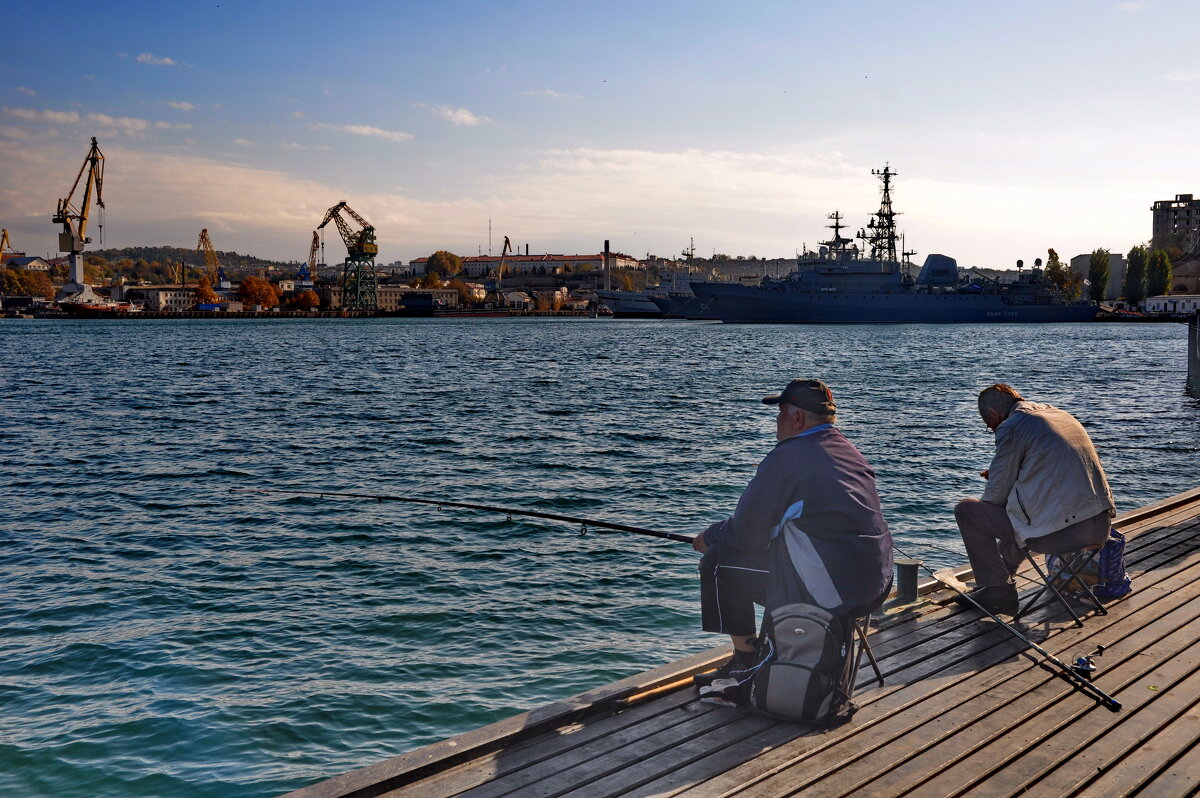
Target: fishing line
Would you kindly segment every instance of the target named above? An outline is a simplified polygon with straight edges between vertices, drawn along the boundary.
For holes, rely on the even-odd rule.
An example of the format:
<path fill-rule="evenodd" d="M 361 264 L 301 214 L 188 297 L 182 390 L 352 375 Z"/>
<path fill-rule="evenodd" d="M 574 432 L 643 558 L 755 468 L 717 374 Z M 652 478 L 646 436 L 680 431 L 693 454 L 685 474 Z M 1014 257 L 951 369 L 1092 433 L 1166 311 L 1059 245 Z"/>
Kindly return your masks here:
<path fill-rule="evenodd" d="M 421 504 L 443 508 L 467 509 L 504 514 L 510 517 L 515 516 L 531 517 L 580 525 L 580 534 L 585 535 L 593 529 L 600 531 L 620 531 L 689 543 L 693 543 L 693 538 L 687 535 L 665 532 L 629 525 L 573 516 L 524 509 L 393 495 L 385 495 L 327 491 L 249 488 L 230 488 L 229 492 L 240 494 L 274 494 L 345 498 L 369 499 L 380 503 L 387 501 Z"/>

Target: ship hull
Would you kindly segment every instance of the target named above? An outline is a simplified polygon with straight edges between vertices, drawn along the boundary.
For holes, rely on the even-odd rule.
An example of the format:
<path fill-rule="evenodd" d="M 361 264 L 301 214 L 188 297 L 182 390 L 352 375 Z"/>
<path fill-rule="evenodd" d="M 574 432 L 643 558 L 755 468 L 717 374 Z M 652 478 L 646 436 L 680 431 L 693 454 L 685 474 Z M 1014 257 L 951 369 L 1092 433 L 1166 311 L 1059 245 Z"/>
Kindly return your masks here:
<path fill-rule="evenodd" d="M 595 294 L 604 305 L 610 309 L 616 318 L 661 318 L 662 312 L 650 298 L 647 294 L 638 292 L 596 290 Z"/>
<path fill-rule="evenodd" d="M 692 283 L 692 290 L 708 304 L 712 313 L 724 323 L 806 323 L 819 324 L 842 323 L 979 323 L 1002 322 L 1037 323 L 1092 321 L 1100 308 L 1096 306 L 1017 298 L 1000 293 L 930 293 L 914 291 L 888 291 L 859 293 L 836 291 L 825 292 L 772 290 L 730 283 Z"/>
<path fill-rule="evenodd" d="M 666 294 L 660 294 L 649 296 L 650 300 L 658 307 L 664 317 L 672 319 L 707 320 L 713 320 L 718 318 L 711 313 L 702 301 L 693 294 L 671 292 Z"/>

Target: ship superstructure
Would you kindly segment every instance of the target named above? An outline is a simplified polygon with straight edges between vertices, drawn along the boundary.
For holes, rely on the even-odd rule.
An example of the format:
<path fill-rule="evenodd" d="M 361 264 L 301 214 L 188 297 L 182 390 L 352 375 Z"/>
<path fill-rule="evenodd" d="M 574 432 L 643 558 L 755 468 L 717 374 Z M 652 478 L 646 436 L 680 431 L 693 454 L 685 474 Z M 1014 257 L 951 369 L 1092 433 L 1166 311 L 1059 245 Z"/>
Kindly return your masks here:
<path fill-rule="evenodd" d="M 842 235 L 844 217 L 837 211 L 829 215 L 833 236 L 816 250 L 802 253 L 796 270 L 781 279 L 765 278 L 759 286 L 748 286 L 736 283 L 692 283 L 692 290 L 716 318 L 732 323 L 891 323 L 1050 322 L 1091 320 L 1099 310 L 1094 303 L 1071 302 L 1038 268 L 1019 273 L 1015 283 L 961 275 L 954 259 L 937 253 L 927 256 L 918 274 L 913 276 L 912 254 L 901 245 L 891 198 L 893 171 L 887 166 L 872 172 L 882 181 L 880 208 L 856 237 L 861 245 Z"/>

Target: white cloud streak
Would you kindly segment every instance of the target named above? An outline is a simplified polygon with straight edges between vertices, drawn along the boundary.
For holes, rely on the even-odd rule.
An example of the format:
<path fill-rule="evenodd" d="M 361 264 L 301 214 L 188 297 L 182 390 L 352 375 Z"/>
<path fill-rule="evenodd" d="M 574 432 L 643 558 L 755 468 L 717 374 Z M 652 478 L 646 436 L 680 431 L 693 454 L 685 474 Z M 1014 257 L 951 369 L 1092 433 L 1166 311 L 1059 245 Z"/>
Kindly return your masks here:
<path fill-rule="evenodd" d="M 24 86 L 17 86 L 16 91 L 27 95 L 31 97 L 36 96 L 37 92 L 34 90 Z"/>
<path fill-rule="evenodd" d="M 183 111 L 190 111 L 195 108 L 194 104 L 184 101 L 167 101 L 166 106 Z"/>
<path fill-rule="evenodd" d="M 101 127 L 109 131 L 120 132 L 130 136 L 140 136 L 151 130 L 190 129 L 191 124 L 160 121 L 152 122 L 144 119 L 128 117 L 118 117 L 96 112 L 84 113 L 72 111 L 41 110 L 22 108 L 7 108 L 3 110 L 9 115 L 25 121 L 67 125 L 87 124 Z"/>
<path fill-rule="evenodd" d="M 307 127 L 311 130 L 327 130 L 361 136 L 377 138 L 393 142 L 400 143 L 412 140 L 414 136 L 408 132 L 388 130 L 373 126 L 365 125 L 336 125 L 324 123 L 309 123 Z"/>
<path fill-rule="evenodd" d="M 534 97 L 544 97 L 552 99 L 582 99 L 582 94 L 562 93 L 547 89 L 542 90 L 529 90 L 520 92 L 523 96 Z"/>
<path fill-rule="evenodd" d="M 142 53 L 137 56 L 136 61 L 143 64 L 163 66 L 175 66 L 176 62 L 172 59 L 168 57 L 159 57 L 147 52 L 148 53 Z"/>
<path fill-rule="evenodd" d="M 1200 70 L 1175 70 L 1165 74 L 1165 80 L 1172 82 L 1195 82 L 1200 80 Z"/>
<path fill-rule="evenodd" d="M 493 121 L 485 116 L 477 115 L 465 108 L 445 105 L 431 107 L 431 113 L 449 122 L 455 126 L 475 126 Z"/>

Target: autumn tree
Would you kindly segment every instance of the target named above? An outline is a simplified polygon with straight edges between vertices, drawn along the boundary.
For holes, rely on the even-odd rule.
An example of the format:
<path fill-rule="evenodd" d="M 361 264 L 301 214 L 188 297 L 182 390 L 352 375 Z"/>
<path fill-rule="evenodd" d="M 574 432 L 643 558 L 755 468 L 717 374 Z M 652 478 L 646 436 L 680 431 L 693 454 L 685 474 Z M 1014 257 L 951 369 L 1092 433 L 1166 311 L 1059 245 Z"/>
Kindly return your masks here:
<path fill-rule="evenodd" d="M 461 274 L 463 263 L 462 257 L 444 250 L 439 250 L 432 254 L 427 260 L 426 269 L 427 273 L 435 271 L 441 275 L 450 276 Z"/>
<path fill-rule="evenodd" d="M 460 304 L 465 305 L 471 304 L 473 300 L 471 290 L 465 282 L 459 278 L 455 278 L 446 284 L 447 288 L 455 289 L 458 292 Z"/>
<path fill-rule="evenodd" d="M 280 302 L 280 292 L 276 286 L 264 278 L 253 276 L 246 276 L 239 286 L 238 295 L 245 305 L 257 305 L 266 308 L 272 308 L 278 306 Z"/>
<path fill-rule="evenodd" d="M 1147 281 L 1146 290 L 1148 296 L 1157 296 L 1169 294 L 1172 280 L 1172 263 L 1165 249 L 1155 249 L 1149 256 L 1147 271 Z"/>
<path fill-rule="evenodd" d="M 210 304 L 219 302 L 219 297 L 212 288 L 211 284 L 206 276 L 202 276 L 199 280 L 194 292 L 197 303 L 206 304 Z"/>
<path fill-rule="evenodd" d="M 313 290 L 308 289 L 291 298 L 287 303 L 287 307 L 294 310 L 309 311 L 319 306 L 320 302 L 319 296 Z"/>
<path fill-rule="evenodd" d="M 1092 300 L 1098 302 L 1104 299 L 1110 276 L 1109 269 L 1109 250 L 1100 247 L 1090 254 L 1088 278 L 1090 284 L 1089 295 Z"/>
<path fill-rule="evenodd" d="M 1147 247 L 1143 245 L 1136 245 L 1129 251 L 1126 258 L 1127 262 L 1123 290 L 1123 294 L 1126 300 L 1131 303 L 1138 303 L 1147 296 L 1147 269 L 1150 253 Z"/>
<path fill-rule="evenodd" d="M 0 295 L 10 295 L 35 296 L 53 300 L 55 294 L 53 285 L 49 277 L 45 272 L 20 269 L 0 268 Z"/>

